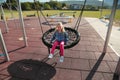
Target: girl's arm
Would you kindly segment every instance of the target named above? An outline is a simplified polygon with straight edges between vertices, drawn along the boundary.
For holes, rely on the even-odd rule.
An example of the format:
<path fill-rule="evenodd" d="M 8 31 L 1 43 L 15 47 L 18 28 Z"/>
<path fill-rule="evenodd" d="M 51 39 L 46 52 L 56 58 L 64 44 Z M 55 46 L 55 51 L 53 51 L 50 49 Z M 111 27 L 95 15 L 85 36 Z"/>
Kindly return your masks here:
<path fill-rule="evenodd" d="M 65 44 L 69 39 L 68 34 L 69 33 L 65 32 Z"/>
<path fill-rule="evenodd" d="M 51 39 L 51 43 L 54 41 L 56 36 L 56 32 L 55 32 L 52 37 Z"/>

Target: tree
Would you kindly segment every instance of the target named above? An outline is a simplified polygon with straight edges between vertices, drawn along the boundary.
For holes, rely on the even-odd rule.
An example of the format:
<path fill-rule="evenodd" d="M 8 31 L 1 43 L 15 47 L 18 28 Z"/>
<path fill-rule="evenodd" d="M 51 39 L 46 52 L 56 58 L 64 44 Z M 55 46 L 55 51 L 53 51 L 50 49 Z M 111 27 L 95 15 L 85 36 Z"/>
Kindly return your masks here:
<path fill-rule="evenodd" d="M 29 2 L 29 4 L 31 8 L 31 9 L 35 9 L 35 4 L 33 2 Z"/>
<path fill-rule="evenodd" d="M 6 0 L 6 3 L 10 6 L 11 4 L 11 8 L 15 10 L 16 10 L 17 4 L 16 0 Z"/>
<path fill-rule="evenodd" d="M 44 5 L 44 9 L 49 10 L 51 9 L 50 5 L 46 3 Z"/>
<path fill-rule="evenodd" d="M 62 7 L 66 7 L 67 5 L 64 3 L 62 3 Z"/>
<path fill-rule="evenodd" d="M 38 1 L 36 1 L 33 6 L 34 6 L 35 9 L 41 9 L 43 6 L 43 4 Z"/>
<path fill-rule="evenodd" d="M 12 2 L 10 3 L 16 3 L 16 0 L 6 0 L 6 3 Z"/>
<path fill-rule="evenodd" d="M 23 2 L 25 3 L 21 3 L 21 6 L 22 10 L 31 10 L 31 6 L 30 6 L 29 2 Z"/>
<path fill-rule="evenodd" d="M 56 1 L 50 1 L 48 4 L 50 5 L 52 9 L 61 9 L 62 8 L 62 4 Z"/>

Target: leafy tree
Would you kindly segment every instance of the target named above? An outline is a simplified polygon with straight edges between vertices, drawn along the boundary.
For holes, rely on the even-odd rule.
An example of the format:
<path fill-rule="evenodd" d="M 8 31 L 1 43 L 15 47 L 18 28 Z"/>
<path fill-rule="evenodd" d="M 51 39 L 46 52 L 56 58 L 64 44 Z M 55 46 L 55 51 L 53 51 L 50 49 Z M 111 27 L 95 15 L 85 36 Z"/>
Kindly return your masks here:
<path fill-rule="evenodd" d="M 61 3 L 57 3 L 57 6 L 56 4 L 57 9 L 62 9 L 62 4 Z"/>
<path fill-rule="evenodd" d="M 15 9 L 14 6 L 18 5 L 16 4 L 16 0 L 6 0 L 6 3 L 3 3 L 3 7 L 7 9 L 9 9 L 9 8 L 11 4 L 11 8 L 14 9 Z"/>
<path fill-rule="evenodd" d="M 37 2 L 34 3 L 32 7 L 34 7 L 34 9 L 41 9 L 43 6 L 43 4 L 37 1 Z"/>
<path fill-rule="evenodd" d="M 6 0 L 6 3 L 12 2 L 10 3 L 16 3 L 16 0 Z"/>
<path fill-rule="evenodd" d="M 31 8 L 31 9 L 35 9 L 35 4 L 33 2 L 29 2 L 29 4 Z"/>
<path fill-rule="evenodd" d="M 62 7 L 66 7 L 67 5 L 64 3 L 62 3 Z"/>
<path fill-rule="evenodd" d="M 5 5 L 6 5 L 6 7 L 4 6 L 4 8 L 7 8 L 8 9 L 8 6 L 10 6 L 11 5 L 11 7 L 13 10 L 16 10 L 17 4 L 16 0 L 6 0 L 6 4 Z M 9 5 L 7 6 L 7 5 Z"/>
<path fill-rule="evenodd" d="M 49 10 L 51 9 L 50 5 L 46 3 L 44 5 L 44 9 Z"/>
<path fill-rule="evenodd" d="M 22 10 L 31 10 L 31 7 L 29 3 L 27 2 L 23 2 L 25 3 L 21 3 L 21 6 Z"/>
<path fill-rule="evenodd" d="M 52 9 L 61 9 L 62 8 L 62 4 L 56 1 L 50 1 L 48 4 L 50 5 Z"/>

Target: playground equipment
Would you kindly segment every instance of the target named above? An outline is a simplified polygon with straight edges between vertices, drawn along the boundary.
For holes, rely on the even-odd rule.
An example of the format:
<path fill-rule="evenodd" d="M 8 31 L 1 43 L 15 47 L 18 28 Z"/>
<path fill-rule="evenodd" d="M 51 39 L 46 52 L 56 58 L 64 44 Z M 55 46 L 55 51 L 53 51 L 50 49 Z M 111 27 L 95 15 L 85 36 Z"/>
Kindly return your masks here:
<path fill-rule="evenodd" d="M 66 32 L 68 33 L 69 39 L 68 43 L 66 44 L 64 48 L 66 48 L 64 49 L 70 48 L 76 45 L 80 40 L 80 33 L 78 31 L 78 27 L 79 27 L 82 16 L 83 11 L 86 3 L 86 0 L 84 2 L 84 4 L 79 16 L 74 28 L 66 27 L 65 28 Z M 43 43 L 47 46 L 49 51 L 51 50 L 49 49 L 53 46 L 52 45 L 50 42 L 52 35 L 54 32 L 55 28 L 51 28 L 50 24 L 49 27 L 50 25 L 50 29 L 43 34 L 42 39 Z M 49 25 L 49 21 L 47 21 L 47 19 L 42 12 L 42 10 L 40 10 L 40 12 L 44 18 L 48 23 Z M 65 18 L 64 14 L 62 13 L 58 16 Z M 39 18 L 38 16 L 39 20 L 40 24 L 41 24 L 40 16 Z M 37 4 L 36 1 L 34 0 L 34 3 L 36 3 L 35 6 Z M 59 47 L 60 46 L 56 47 L 59 48 Z M 42 30 L 42 25 L 41 28 Z M 73 19 L 73 16 L 72 17 Z"/>
<path fill-rule="evenodd" d="M 19 11 L 20 21 L 21 24 L 20 24 L 22 28 L 23 33 L 23 37 L 25 45 L 26 47 L 27 45 L 26 32 L 25 31 L 23 17 L 22 16 L 21 5 L 19 1 L 19 0 L 18 1 L 18 7 Z M 0 31 L 0 43 L 2 48 L 3 56 L 5 56 L 7 62 L 8 61 L 10 60 L 8 55 L 8 51 L 7 51 L 3 37 L 1 32 L 1 28 Z M 0 2 L 0 7 L 2 12 L 2 16 L 6 26 L 6 32 L 8 32 L 9 31 L 5 17 L 4 12 L 2 6 L 3 1 L 4 3 L 4 0 Z"/>
<path fill-rule="evenodd" d="M 1 20 L 2 18 L 5 24 L 6 29 L 6 33 L 10 32 L 9 31 L 9 30 L 6 19 L 2 5 L 2 3 L 5 1 L 3 0 L 0 2 L 1 15 Z"/>
<path fill-rule="evenodd" d="M 9 61 L 10 60 L 7 49 L 6 50 L 6 46 L 2 35 L 1 28 L 0 30 L 0 45 L 2 46 L 0 46 L 2 49 L 3 54 L 1 54 L 5 57 L 5 61 Z"/>

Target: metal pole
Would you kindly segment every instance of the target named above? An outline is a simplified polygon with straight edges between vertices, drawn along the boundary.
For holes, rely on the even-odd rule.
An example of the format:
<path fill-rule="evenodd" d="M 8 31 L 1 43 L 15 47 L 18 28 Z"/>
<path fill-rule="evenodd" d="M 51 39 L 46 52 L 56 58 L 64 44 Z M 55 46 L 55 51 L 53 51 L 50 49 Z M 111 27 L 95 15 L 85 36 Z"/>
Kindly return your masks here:
<path fill-rule="evenodd" d="M 9 0 L 9 4 L 10 8 L 9 7 L 11 14 L 11 18 L 15 18 L 13 16 L 12 8 L 10 0 Z"/>
<path fill-rule="evenodd" d="M 82 17 L 84 9 L 86 5 L 87 0 L 85 0 L 82 8 L 79 16 L 74 28 L 76 29 L 74 30 L 78 30 Z"/>
<path fill-rule="evenodd" d="M 108 27 L 108 29 L 106 37 L 104 46 L 103 51 L 103 53 L 106 53 L 108 44 L 110 37 L 112 29 L 113 21 L 115 14 L 117 6 L 118 0 L 114 0 L 112 9 L 109 22 Z"/>
<path fill-rule="evenodd" d="M 7 34 L 9 31 L 9 29 L 7 23 L 4 12 L 2 5 L 0 5 L 0 8 L 2 12 L 1 17 L 2 17 L 5 24 Z"/>
<path fill-rule="evenodd" d="M 101 11 L 100 9 L 101 14 L 100 12 L 100 19 L 102 16 L 103 8 L 104 4 L 104 0 L 102 2 Z"/>
<path fill-rule="evenodd" d="M 40 17 L 39 12 L 39 8 L 37 6 L 37 2 L 38 1 L 34 0 L 35 9 L 37 10 L 37 14 L 39 21 L 39 22 L 41 29 L 43 35 L 43 30 Z"/>
<path fill-rule="evenodd" d="M 0 42 L 2 49 L 4 56 L 5 54 L 6 61 L 10 61 L 10 60 L 7 49 L 6 50 L 6 46 L 2 35 L 1 28 L 0 31 Z"/>
<path fill-rule="evenodd" d="M 115 73 L 114 71 L 113 79 L 111 80 L 120 80 L 120 58 L 119 58 L 116 68 Z"/>
<path fill-rule="evenodd" d="M 26 34 L 24 23 L 22 14 L 21 5 L 20 1 L 18 0 L 17 1 L 18 5 L 19 17 L 20 21 L 20 25 L 22 28 L 23 33 L 23 37 L 25 45 L 26 46 L 28 46 Z"/>

